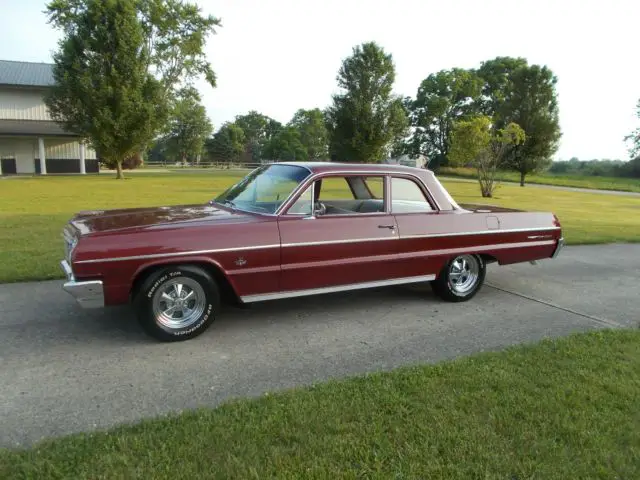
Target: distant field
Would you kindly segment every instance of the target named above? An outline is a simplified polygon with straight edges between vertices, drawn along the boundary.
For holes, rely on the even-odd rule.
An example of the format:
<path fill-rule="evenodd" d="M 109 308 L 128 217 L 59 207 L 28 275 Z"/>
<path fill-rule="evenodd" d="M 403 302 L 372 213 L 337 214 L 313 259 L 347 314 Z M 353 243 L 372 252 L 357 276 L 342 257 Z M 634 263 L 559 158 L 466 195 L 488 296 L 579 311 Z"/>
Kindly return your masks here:
<path fill-rule="evenodd" d="M 526 177 L 525 183 L 553 185 L 582 188 L 636 192 L 640 192 L 640 179 L 572 175 L 566 175 L 540 174 Z M 438 175 L 445 176 L 467 178 L 477 178 L 475 170 L 471 168 L 454 168 L 444 167 L 439 169 Z M 511 182 L 515 182 L 519 184 L 520 180 L 519 174 L 515 172 L 499 172 L 497 177 L 500 181 Z"/>
<path fill-rule="evenodd" d="M 81 434 L 47 441 L 27 450 L 0 450 L 0 478 L 7 479 L 247 479 L 270 478 L 297 479 L 498 479 L 509 480 L 640 479 L 640 330 L 594 332 L 436 364 L 374 374 L 231 402 L 215 409 L 203 409 L 90 434 Z"/>
<path fill-rule="evenodd" d="M 0 180 L 0 282 L 7 282 L 62 278 L 58 263 L 63 253 L 61 230 L 72 214 L 83 209 L 104 209 L 206 202 L 243 176 L 243 171 L 164 173 L 136 172 L 123 181 L 114 180 L 113 175 L 40 177 Z M 481 199 L 476 182 L 445 181 L 445 185 L 460 203 L 488 203 L 527 210 L 550 210 L 558 215 L 563 225 L 565 236 L 569 244 L 640 241 L 640 197 L 610 196 L 587 193 L 502 185 L 498 188 L 495 199 Z"/>

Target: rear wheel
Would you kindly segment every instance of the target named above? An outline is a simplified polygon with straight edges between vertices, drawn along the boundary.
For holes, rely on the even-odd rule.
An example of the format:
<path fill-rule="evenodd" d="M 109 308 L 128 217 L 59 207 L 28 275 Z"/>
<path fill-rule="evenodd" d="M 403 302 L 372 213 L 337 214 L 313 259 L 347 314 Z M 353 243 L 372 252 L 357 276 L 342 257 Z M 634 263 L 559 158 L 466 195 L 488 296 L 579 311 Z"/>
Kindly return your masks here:
<path fill-rule="evenodd" d="M 436 280 L 430 282 L 435 293 L 446 301 L 455 302 L 462 302 L 471 299 L 480 289 L 484 281 L 486 273 L 486 265 L 483 259 L 479 255 L 463 254 L 452 259 L 443 267 Z"/>
<path fill-rule="evenodd" d="M 189 339 L 199 335 L 205 331 L 213 321 L 219 309 L 220 297 L 218 288 L 212 277 L 200 267 L 188 266 L 172 266 L 156 271 L 147 277 L 142 284 L 134 301 L 134 305 L 140 324 L 147 333 L 162 341 L 180 341 Z"/>

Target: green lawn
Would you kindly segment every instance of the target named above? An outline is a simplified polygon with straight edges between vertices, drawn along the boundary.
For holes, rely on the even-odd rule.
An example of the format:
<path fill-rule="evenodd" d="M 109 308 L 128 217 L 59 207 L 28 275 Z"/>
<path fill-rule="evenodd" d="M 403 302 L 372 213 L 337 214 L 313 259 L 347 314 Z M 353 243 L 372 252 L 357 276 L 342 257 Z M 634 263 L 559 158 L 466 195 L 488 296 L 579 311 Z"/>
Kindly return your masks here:
<path fill-rule="evenodd" d="M 536 175 L 528 175 L 526 178 L 526 183 L 551 185 L 584 188 L 606 190 L 626 191 L 633 192 L 640 192 L 640 179 L 613 177 L 585 176 L 586 175 L 567 175 L 543 173 Z M 444 167 L 439 170 L 439 175 L 444 176 L 467 178 L 477 178 L 475 170 L 470 168 L 454 168 Z M 509 182 L 520 182 L 519 172 L 499 172 L 498 175 L 499 180 Z"/>
<path fill-rule="evenodd" d="M 233 401 L 213 410 L 206 409 L 118 428 L 109 431 L 54 439 L 22 451 L 0 450 L 0 478 L 13 479 L 247 479 L 257 478 L 320 479 L 521 479 L 640 479 L 640 330 L 614 331 L 610 330 L 578 335 L 428 366 L 412 367 L 268 395 L 258 399 Z"/>
<path fill-rule="evenodd" d="M 7 282 L 62 278 L 58 263 L 63 251 L 61 232 L 63 227 L 73 213 L 85 209 L 98 209 L 206 202 L 244 175 L 243 171 L 219 171 L 207 173 L 134 173 L 123 181 L 117 181 L 110 175 L 78 177 L 40 177 L 0 180 L 0 283 Z M 495 198 L 487 200 L 480 197 L 478 186 L 474 183 L 446 180 L 445 185 L 460 203 L 490 203 L 528 210 L 550 210 L 558 215 L 565 229 L 565 237 L 569 244 L 640 241 L 640 198 L 609 196 L 588 193 L 524 188 L 503 185 L 497 190 Z"/>

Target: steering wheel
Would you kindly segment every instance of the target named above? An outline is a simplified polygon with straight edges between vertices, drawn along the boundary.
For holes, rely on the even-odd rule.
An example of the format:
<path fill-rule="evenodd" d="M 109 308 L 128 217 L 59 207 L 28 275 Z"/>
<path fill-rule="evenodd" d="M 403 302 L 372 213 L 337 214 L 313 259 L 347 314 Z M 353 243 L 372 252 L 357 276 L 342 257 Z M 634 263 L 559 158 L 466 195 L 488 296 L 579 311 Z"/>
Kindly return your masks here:
<path fill-rule="evenodd" d="M 318 201 L 314 203 L 314 209 L 313 211 L 314 215 L 322 215 L 326 214 L 327 210 L 326 206 L 321 202 Z"/>

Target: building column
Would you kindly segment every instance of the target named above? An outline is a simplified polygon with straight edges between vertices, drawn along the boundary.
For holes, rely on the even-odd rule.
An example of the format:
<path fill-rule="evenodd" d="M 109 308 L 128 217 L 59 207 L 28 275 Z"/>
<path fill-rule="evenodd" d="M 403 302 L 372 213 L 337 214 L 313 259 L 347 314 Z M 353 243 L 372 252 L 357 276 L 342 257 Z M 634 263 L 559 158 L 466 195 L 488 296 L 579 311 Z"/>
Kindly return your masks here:
<path fill-rule="evenodd" d="M 82 174 L 86 174 L 85 155 L 85 146 L 84 142 L 80 142 L 79 144 L 79 148 L 80 168 L 80 173 Z"/>
<path fill-rule="evenodd" d="M 43 137 L 39 137 L 38 140 L 39 154 L 40 168 L 41 172 L 40 173 L 44 175 L 47 174 L 45 152 L 44 141 Z"/>

